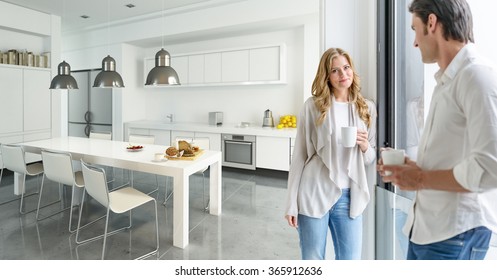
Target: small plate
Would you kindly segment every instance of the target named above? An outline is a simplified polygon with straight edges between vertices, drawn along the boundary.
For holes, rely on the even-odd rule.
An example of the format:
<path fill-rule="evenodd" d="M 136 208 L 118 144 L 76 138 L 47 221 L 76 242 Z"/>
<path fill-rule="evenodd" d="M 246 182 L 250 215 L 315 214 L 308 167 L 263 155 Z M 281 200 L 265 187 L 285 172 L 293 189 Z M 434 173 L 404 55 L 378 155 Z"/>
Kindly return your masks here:
<path fill-rule="evenodd" d="M 129 152 L 137 152 L 143 150 L 143 146 L 139 145 L 134 145 L 136 146 L 130 146 L 126 147 L 126 150 Z"/>

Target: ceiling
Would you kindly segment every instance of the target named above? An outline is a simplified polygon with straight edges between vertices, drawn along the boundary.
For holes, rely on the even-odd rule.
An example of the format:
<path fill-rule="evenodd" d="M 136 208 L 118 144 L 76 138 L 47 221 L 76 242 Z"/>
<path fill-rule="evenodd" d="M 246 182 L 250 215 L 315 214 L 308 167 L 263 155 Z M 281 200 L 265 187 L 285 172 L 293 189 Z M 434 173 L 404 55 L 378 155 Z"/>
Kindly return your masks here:
<path fill-rule="evenodd" d="M 62 31 L 63 33 L 91 26 L 102 25 L 110 22 L 127 20 L 137 17 L 142 17 L 149 14 L 155 14 L 159 16 L 164 12 L 169 12 L 187 10 L 195 10 L 234 2 L 234 0 L 106 0 L 108 1 L 100 0 L 2 0 L 2 1 L 50 14 L 61 16 L 62 20 Z M 130 8 L 126 7 L 129 3 L 136 7 Z M 85 15 L 90 18 L 81 18 Z"/>

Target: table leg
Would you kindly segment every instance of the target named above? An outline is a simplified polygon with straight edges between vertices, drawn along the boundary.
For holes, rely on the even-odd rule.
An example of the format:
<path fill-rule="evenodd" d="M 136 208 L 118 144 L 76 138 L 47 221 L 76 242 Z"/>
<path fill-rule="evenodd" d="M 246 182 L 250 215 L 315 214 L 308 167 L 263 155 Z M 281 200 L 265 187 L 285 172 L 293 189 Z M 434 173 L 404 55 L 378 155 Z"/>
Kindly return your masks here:
<path fill-rule="evenodd" d="M 16 195 L 20 195 L 24 193 L 25 189 L 24 175 L 16 172 L 14 172 L 14 194 Z"/>
<path fill-rule="evenodd" d="M 173 245 L 180 248 L 184 248 L 188 245 L 189 241 L 189 177 L 184 175 L 184 173 L 173 176 L 173 194 Z"/>
<path fill-rule="evenodd" d="M 221 162 L 217 161 L 210 166 L 210 193 L 209 191 L 210 199 L 210 206 L 209 210 L 210 214 L 218 216 L 221 214 L 222 206 L 222 173 Z"/>

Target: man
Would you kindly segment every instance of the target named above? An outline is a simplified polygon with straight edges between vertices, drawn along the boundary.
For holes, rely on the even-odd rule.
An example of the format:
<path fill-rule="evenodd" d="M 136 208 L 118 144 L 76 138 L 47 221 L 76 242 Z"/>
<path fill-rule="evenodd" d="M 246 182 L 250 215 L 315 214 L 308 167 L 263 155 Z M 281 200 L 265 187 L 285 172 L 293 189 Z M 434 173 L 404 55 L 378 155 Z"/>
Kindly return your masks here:
<path fill-rule="evenodd" d="M 410 237 L 407 259 L 484 259 L 488 248 L 492 231 L 497 233 L 497 72 L 478 55 L 473 44 L 472 17 L 469 6 L 465 0 L 413 0 L 409 8 L 412 15 L 412 28 L 415 33 L 414 46 L 419 48 L 424 63 L 437 63 L 440 68 L 435 77 L 437 84 L 434 90 L 428 116 L 418 150 L 417 163 L 406 158 L 406 165 L 385 166 L 380 159 L 377 169 L 385 182 L 391 182 L 404 190 L 417 191 L 403 232 Z M 391 176 L 385 176 L 385 171 L 392 171 Z"/>

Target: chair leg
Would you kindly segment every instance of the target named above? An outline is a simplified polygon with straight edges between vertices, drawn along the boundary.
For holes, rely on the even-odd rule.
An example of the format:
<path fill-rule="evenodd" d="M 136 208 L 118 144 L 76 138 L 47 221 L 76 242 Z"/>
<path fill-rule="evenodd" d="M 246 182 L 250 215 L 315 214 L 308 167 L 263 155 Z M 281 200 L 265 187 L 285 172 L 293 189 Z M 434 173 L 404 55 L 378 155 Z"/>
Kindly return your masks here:
<path fill-rule="evenodd" d="M 36 210 L 36 220 L 38 221 L 43 220 L 50 217 L 69 209 L 71 207 L 67 207 L 53 213 L 45 217 L 40 219 L 39 216 L 40 209 L 54 204 L 60 202 L 62 206 L 62 199 L 60 189 L 60 182 L 59 185 L 59 200 L 49 203 L 41 207 L 40 208 L 43 189 L 44 189 L 45 173 L 42 178 L 41 186 L 40 188 L 37 207 L 35 210 Z M 72 203 L 71 206 L 72 208 Z"/>
<path fill-rule="evenodd" d="M 104 231 L 103 240 L 102 258 L 100 259 L 104 260 L 106 245 L 107 235 L 108 231 L 109 217 L 110 216 L 109 213 L 110 209 L 111 208 L 107 207 L 106 222 Z"/>
<path fill-rule="evenodd" d="M 153 200 L 154 204 L 155 214 L 155 221 L 156 239 L 156 249 L 137 258 L 136 259 L 136 260 L 140 260 L 150 256 L 154 254 L 158 254 L 159 250 L 159 238 L 158 219 L 157 201 Z"/>
<path fill-rule="evenodd" d="M 205 192 L 206 189 L 205 184 L 205 172 L 203 172 L 202 175 L 203 179 L 202 177 L 203 183 L 203 201 L 204 211 L 208 211 L 209 210 L 210 202 L 210 198 L 207 199 L 207 203 L 205 203 L 205 195 L 206 197 Z"/>

